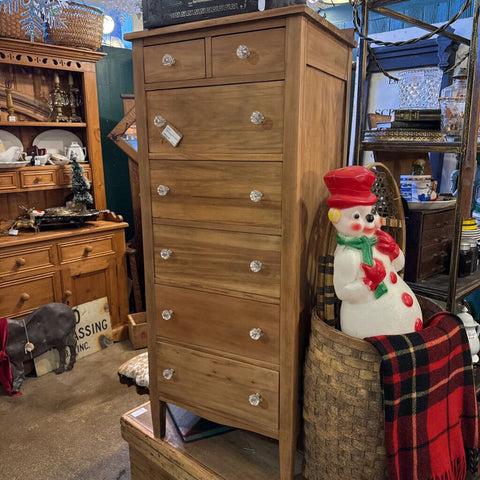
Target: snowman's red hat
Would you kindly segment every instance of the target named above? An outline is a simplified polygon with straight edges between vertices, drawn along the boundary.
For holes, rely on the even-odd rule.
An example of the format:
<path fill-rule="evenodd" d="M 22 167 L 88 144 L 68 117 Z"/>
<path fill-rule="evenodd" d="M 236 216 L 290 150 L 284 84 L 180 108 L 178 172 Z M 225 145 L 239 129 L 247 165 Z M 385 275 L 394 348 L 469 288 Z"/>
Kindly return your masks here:
<path fill-rule="evenodd" d="M 328 205 L 333 208 L 342 209 L 349 208 L 358 205 L 373 205 L 378 198 L 370 191 L 376 177 L 373 172 L 362 166 L 348 166 L 328 172 L 324 177 L 325 183 L 331 194 L 327 201 Z"/>

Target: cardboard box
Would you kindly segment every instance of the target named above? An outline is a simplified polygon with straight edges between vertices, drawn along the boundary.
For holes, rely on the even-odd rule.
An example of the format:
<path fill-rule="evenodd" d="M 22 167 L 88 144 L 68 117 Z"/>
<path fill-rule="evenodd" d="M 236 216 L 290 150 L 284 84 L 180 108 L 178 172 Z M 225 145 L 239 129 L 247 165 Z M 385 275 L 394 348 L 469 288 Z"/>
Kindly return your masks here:
<path fill-rule="evenodd" d="M 143 21 L 145 29 L 208 19 L 258 11 L 260 2 L 257 0 L 162 0 L 161 2 L 157 0 L 142 0 L 143 8 Z M 265 9 L 277 8 L 295 4 L 305 4 L 305 0 L 264 0 Z"/>
<path fill-rule="evenodd" d="M 139 312 L 139 313 L 128 314 L 128 321 L 129 337 L 132 344 L 135 349 L 138 349 L 147 347 L 148 341 L 148 334 L 146 318 L 146 312 Z"/>

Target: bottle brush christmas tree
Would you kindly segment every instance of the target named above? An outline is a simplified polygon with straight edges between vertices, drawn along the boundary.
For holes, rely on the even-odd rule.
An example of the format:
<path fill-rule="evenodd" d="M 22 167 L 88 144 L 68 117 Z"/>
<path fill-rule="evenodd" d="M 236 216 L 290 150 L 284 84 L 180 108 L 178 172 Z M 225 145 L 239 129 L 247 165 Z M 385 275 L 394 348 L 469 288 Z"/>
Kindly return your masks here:
<path fill-rule="evenodd" d="M 87 178 L 83 175 L 84 170 L 82 166 L 77 162 L 74 153 L 71 157 L 72 163 L 70 170 L 70 173 L 72 173 L 72 182 L 73 202 L 76 208 L 85 213 L 87 206 L 93 205 L 93 198 L 89 191 L 90 187 L 90 183 Z"/>

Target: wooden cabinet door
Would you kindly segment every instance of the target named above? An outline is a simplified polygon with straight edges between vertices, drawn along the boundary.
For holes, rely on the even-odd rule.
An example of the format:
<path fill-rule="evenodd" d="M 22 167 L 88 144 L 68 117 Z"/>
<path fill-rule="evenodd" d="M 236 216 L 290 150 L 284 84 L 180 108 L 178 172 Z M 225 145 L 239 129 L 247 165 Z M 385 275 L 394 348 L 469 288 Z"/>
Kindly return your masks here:
<path fill-rule="evenodd" d="M 71 263 L 64 266 L 61 271 L 62 285 L 63 289 L 62 294 L 62 301 L 68 305 L 75 306 L 103 297 L 108 297 L 112 327 L 119 323 L 119 304 L 118 297 L 119 293 L 116 287 L 116 264 L 114 255 L 110 255 L 98 258 Z"/>

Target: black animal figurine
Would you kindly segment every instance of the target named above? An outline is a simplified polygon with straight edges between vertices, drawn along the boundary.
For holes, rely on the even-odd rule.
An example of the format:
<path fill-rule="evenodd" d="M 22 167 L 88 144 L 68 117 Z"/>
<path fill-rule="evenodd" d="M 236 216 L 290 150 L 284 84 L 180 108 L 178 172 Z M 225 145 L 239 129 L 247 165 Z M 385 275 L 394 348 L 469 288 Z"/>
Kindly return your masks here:
<path fill-rule="evenodd" d="M 58 350 L 60 359 L 56 374 L 73 369 L 76 359 L 76 346 L 77 342 L 75 334 L 76 317 L 73 310 L 68 306 L 62 303 L 50 303 L 38 308 L 23 320 L 7 319 L 8 327 L 8 339 L 5 351 L 10 358 L 11 368 L 13 380 L 12 393 L 18 392 L 25 378 L 23 363 L 27 359 L 38 356 L 53 348 Z M 70 349 L 70 360 L 66 366 L 66 347 Z"/>

